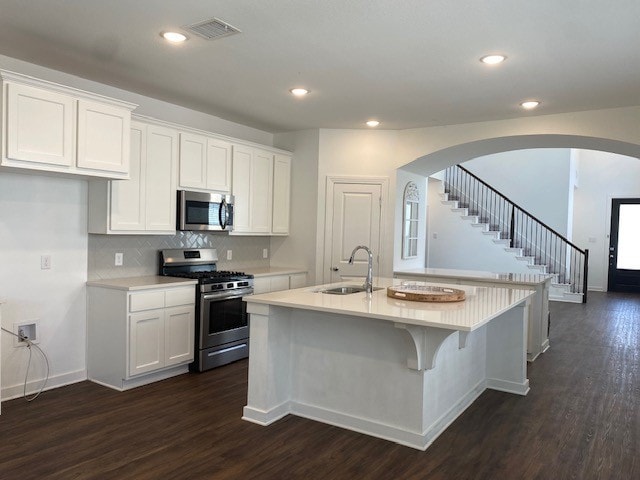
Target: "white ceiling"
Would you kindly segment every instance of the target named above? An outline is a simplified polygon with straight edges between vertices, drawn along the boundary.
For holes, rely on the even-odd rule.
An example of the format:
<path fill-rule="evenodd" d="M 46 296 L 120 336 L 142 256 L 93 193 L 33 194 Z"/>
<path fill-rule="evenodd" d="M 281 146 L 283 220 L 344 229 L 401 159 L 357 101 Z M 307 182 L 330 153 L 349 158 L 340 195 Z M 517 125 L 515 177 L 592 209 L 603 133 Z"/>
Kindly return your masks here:
<path fill-rule="evenodd" d="M 172 0 L 0 0 L 0 53 L 178 104 L 270 132 L 316 128 L 366 128 L 363 121 L 375 117 L 382 122 L 379 128 L 396 129 L 453 124 L 640 104 L 640 0 L 625 0 Z M 241 34 L 210 41 L 193 36 L 180 47 L 162 41 L 158 32 L 209 19 L 215 16 L 242 30 Z M 477 61 L 482 55 L 498 51 L 509 56 L 506 63 L 491 68 Z M 535 112 L 523 112 L 518 103 L 531 97 L 544 102 Z M 304 99 L 293 98 L 287 91 L 294 86 L 306 86 L 312 93 Z"/>

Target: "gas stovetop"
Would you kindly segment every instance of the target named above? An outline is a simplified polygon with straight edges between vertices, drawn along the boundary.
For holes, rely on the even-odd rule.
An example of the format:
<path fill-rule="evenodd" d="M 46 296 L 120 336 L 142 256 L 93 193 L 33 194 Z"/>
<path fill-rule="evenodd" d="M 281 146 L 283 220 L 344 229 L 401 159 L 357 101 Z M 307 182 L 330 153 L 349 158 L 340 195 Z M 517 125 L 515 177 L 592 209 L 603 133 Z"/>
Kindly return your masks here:
<path fill-rule="evenodd" d="M 197 279 L 199 284 L 203 284 L 234 281 L 252 279 L 254 275 L 246 274 L 243 272 L 209 270 L 211 271 L 180 272 L 168 273 L 168 275 L 178 277 L 184 278 Z"/>
<path fill-rule="evenodd" d="M 171 250 L 160 250 L 160 274 L 166 276 L 170 276 L 193 279 L 196 279 L 200 285 L 230 283 L 227 288 L 233 288 L 250 286 L 254 283 L 250 281 L 254 276 L 243 272 L 233 271 L 217 270 L 216 262 L 218 258 L 216 249 L 169 249 Z M 232 282 L 241 283 L 238 285 L 231 285 Z"/>

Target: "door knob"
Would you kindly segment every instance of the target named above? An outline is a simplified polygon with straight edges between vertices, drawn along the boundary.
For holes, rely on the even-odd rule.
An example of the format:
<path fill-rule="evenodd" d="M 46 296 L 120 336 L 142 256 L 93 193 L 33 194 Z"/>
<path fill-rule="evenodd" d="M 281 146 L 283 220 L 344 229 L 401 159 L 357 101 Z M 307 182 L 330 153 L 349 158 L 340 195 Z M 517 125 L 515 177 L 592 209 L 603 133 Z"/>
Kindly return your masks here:
<path fill-rule="evenodd" d="M 331 270 L 335 272 L 339 271 L 340 270 L 336 267 L 332 267 Z"/>

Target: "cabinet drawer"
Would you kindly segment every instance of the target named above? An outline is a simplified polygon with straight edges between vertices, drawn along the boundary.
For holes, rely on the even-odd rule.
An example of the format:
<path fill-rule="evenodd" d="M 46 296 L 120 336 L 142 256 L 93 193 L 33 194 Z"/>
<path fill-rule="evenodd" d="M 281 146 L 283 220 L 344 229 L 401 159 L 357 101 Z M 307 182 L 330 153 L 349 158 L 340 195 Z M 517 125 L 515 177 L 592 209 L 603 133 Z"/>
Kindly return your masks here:
<path fill-rule="evenodd" d="M 195 296 L 194 287 L 188 287 L 184 288 L 180 288 L 165 291 L 165 306 L 168 307 L 193 304 L 195 303 Z"/>
<path fill-rule="evenodd" d="M 134 312 L 160 308 L 164 308 L 165 304 L 165 291 L 152 291 L 149 292 L 130 294 L 129 311 Z"/>

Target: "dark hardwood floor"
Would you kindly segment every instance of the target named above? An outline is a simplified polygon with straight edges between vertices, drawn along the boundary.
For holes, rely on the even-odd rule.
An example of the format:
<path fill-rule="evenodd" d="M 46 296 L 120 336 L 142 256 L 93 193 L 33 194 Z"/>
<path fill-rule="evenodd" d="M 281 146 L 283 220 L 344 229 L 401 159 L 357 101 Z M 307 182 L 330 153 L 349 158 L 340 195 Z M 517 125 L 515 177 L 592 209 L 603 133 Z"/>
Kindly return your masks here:
<path fill-rule="evenodd" d="M 290 415 L 266 428 L 240 420 L 246 397 L 247 360 L 201 374 L 190 374 L 122 393 L 87 382 L 47 391 L 30 405 L 21 399 L 3 402 L 0 420 L 0 479 L 25 479 L 501 479 L 640 479 L 640 295 L 590 293 L 588 305 L 552 302 L 551 349 L 527 367 L 532 391 L 525 397 L 488 390 L 424 452 Z"/>

